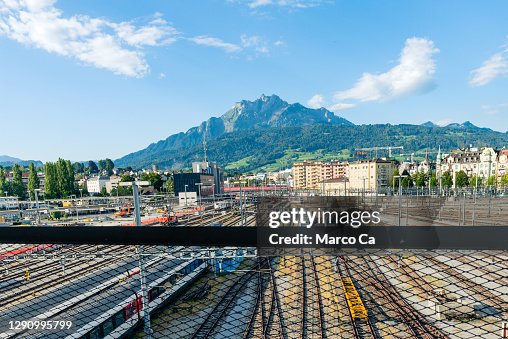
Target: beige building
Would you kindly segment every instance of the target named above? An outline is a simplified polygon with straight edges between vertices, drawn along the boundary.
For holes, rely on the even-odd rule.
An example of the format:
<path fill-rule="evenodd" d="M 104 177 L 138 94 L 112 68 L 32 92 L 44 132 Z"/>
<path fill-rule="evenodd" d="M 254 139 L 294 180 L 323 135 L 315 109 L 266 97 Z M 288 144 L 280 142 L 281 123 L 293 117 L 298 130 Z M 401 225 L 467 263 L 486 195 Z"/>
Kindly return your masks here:
<path fill-rule="evenodd" d="M 371 159 L 358 161 L 349 163 L 348 173 L 349 183 L 348 190 L 363 190 L 372 191 L 391 186 L 390 179 L 393 172 L 399 168 L 397 162 L 391 159 L 382 158 L 380 159 Z"/>
<path fill-rule="evenodd" d="M 460 171 L 464 171 L 470 178 L 474 176 L 486 179 L 491 176 L 496 175 L 497 171 L 498 151 L 491 147 L 482 147 L 481 149 L 475 148 L 470 148 L 450 151 L 452 152 L 448 155 L 447 155 L 441 160 L 438 154 L 438 177 L 448 171 L 452 175 L 454 184 L 456 175 Z"/>
<path fill-rule="evenodd" d="M 508 173 L 508 149 L 503 149 L 499 151 L 499 152 L 497 160 L 497 176 L 499 182 L 503 176 L 504 175 Z"/>
<path fill-rule="evenodd" d="M 334 161 L 330 162 L 314 161 L 304 161 L 304 162 L 293 163 L 292 173 L 293 183 L 293 187 L 299 189 L 322 189 L 322 182 L 330 179 L 334 179 L 343 177 L 347 175 L 347 163 L 345 162 Z"/>

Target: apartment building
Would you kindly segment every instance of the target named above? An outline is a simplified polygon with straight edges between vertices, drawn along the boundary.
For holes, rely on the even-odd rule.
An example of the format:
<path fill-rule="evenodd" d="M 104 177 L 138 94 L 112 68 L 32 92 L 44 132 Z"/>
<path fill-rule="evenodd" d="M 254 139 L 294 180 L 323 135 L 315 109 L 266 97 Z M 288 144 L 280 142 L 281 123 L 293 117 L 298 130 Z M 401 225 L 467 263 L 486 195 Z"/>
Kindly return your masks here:
<path fill-rule="evenodd" d="M 98 177 L 93 177 L 88 179 L 86 183 L 87 185 L 87 191 L 91 194 L 98 194 L 101 192 L 102 188 L 106 187 L 106 185 L 109 181 L 109 177 L 101 176 L 96 176 Z"/>
<path fill-rule="evenodd" d="M 498 154 L 500 152 L 491 147 L 474 148 L 470 147 L 470 148 L 456 150 L 452 150 L 450 154 L 446 155 L 442 160 L 439 154 L 438 157 L 438 176 L 447 171 L 451 173 L 453 178 L 455 178 L 456 172 L 463 171 L 470 177 L 477 176 L 481 178 L 487 178 L 496 174 Z"/>
<path fill-rule="evenodd" d="M 392 159 L 386 158 L 379 158 L 377 159 L 373 159 L 361 160 L 349 163 L 348 173 L 349 185 L 348 189 L 355 190 L 362 190 L 373 191 L 391 186 L 390 179 L 393 173 L 398 167 L 398 162 Z"/>
<path fill-rule="evenodd" d="M 304 162 L 293 163 L 292 173 L 293 183 L 293 187 L 299 189 L 320 189 L 323 182 L 330 179 L 340 178 L 346 176 L 347 172 L 347 162 L 331 161 L 332 162 L 313 161 L 304 161 Z"/>
<path fill-rule="evenodd" d="M 508 149 L 503 149 L 499 151 L 496 165 L 497 175 L 498 180 L 500 180 L 504 175 L 508 173 Z"/>

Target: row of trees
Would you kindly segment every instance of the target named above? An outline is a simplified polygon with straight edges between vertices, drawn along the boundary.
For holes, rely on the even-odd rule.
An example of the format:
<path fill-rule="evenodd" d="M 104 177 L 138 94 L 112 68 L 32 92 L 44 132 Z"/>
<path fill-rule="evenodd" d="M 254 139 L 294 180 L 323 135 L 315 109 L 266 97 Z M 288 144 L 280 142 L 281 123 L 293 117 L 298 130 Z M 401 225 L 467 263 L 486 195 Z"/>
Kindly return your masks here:
<path fill-rule="evenodd" d="M 13 172 L 12 178 L 9 182 L 6 177 L 6 174 L 8 174 L 4 169 L 0 167 L 0 186 L 1 194 L 11 195 L 10 196 L 14 195 L 22 197 L 26 197 L 26 190 L 22 180 L 22 168 L 16 163 L 12 168 L 12 174 Z"/>
<path fill-rule="evenodd" d="M 435 172 L 423 173 L 425 172 L 417 172 L 411 176 L 406 169 L 401 175 L 400 183 L 403 188 L 416 187 L 429 187 L 433 188 L 442 185 L 442 187 L 448 188 L 453 186 L 453 175 L 448 171 L 444 172 L 441 177 L 439 182 Z M 497 183 L 496 176 L 491 176 L 486 179 L 481 177 L 474 176 L 470 178 L 465 171 L 458 171 L 455 176 L 455 186 L 459 188 L 470 187 L 496 186 Z M 399 187 L 399 171 L 395 170 L 391 177 L 390 185 L 394 187 Z M 502 176 L 500 182 L 501 186 L 506 187 L 508 186 L 508 173 Z"/>
<path fill-rule="evenodd" d="M 87 173 L 96 174 L 102 173 L 111 175 L 114 164 L 110 159 L 100 160 L 97 165 L 92 161 L 88 161 L 88 167 L 84 167 L 83 163 L 71 163 L 71 161 L 59 158 L 56 162 L 46 162 L 42 169 L 44 173 L 44 193 L 45 197 L 50 199 L 59 198 L 68 198 L 79 193 L 79 188 L 75 181 L 76 173 L 85 174 Z M 35 199 L 35 190 L 40 188 L 41 184 L 40 179 L 37 174 L 37 169 L 33 163 L 30 163 L 28 170 L 27 186 L 23 181 L 23 176 L 24 168 L 17 164 L 12 167 L 12 177 L 9 181 L 7 177 L 9 172 L 0 166 L 0 191 L 1 195 L 17 196 L 19 199 L 24 200 L 28 198 Z M 152 187 L 159 191 L 163 189 L 164 182 L 162 176 L 157 173 L 144 173 L 140 179 L 144 181 L 148 181 Z M 128 186 L 121 186 L 112 190 L 111 195 L 132 195 L 132 189 Z M 169 192 L 173 192 L 173 182 L 169 177 L 164 188 Z M 120 181 L 134 181 L 136 178 L 128 174 L 123 174 Z M 105 196 L 109 195 L 104 186 L 100 195 Z M 82 186 L 83 194 L 87 194 L 86 188 Z"/>
<path fill-rule="evenodd" d="M 75 173 L 70 161 L 59 158 L 56 163 L 48 162 L 44 165 L 45 183 L 45 194 L 46 198 L 66 198 L 76 193 L 77 189 L 75 182 Z"/>
<path fill-rule="evenodd" d="M 72 165 L 73 169 L 76 174 L 80 174 L 80 173 L 89 175 L 92 174 L 105 174 L 109 176 L 113 175 L 114 163 L 111 159 L 107 158 L 105 160 L 99 160 L 96 164 L 93 160 L 88 161 L 87 167 L 81 162 L 77 162 Z"/>

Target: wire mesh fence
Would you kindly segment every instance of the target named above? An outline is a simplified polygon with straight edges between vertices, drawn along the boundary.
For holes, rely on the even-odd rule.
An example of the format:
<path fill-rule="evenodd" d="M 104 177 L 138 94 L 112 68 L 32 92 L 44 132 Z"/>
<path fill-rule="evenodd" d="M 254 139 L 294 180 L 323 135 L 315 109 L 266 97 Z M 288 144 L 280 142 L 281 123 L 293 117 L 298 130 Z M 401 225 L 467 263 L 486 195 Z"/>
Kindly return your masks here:
<path fill-rule="evenodd" d="M 259 257 L 253 248 L 215 248 L 168 246 L 55 245 L 0 245 L 0 338 L 498 338 L 502 337 L 503 324 L 508 318 L 508 253 L 504 251 L 381 251 L 364 255 Z"/>

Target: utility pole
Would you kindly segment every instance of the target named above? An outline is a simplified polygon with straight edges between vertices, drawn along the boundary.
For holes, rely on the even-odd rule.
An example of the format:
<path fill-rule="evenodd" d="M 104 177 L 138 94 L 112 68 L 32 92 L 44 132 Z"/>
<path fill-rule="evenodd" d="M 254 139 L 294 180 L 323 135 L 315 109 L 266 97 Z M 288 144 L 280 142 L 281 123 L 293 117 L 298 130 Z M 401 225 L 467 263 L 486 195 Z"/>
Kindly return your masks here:
<path fill-rule="evenodd" d="M 36 225 L 39 226 L 40 224 L 39 204 L 38 196 L 38 192 L 42 190 L 39 189 L 34 189 L 35 196 L 36 202 Z"/>
<path fill-rule="evenodd" d="M 398 209 L 398 226 L 401 226 L 401 204 L 402 188 L 401 184 L 402 182 L 402 178 L 404 177 L 408 177 L 408 175 L 400 175 L 398 176 L 393 176 L 393 180 L 395 181 L 395 178 L 398 178 L 399 182 L 399 190 Z"/>
<path fill-rule="evenodd" d="M 146 274 L 144 266 L 143 253 L 143 246 L 137 245 L 138 257 L 138 263 L 140 271 L 140 281 L 142 298 L 144 325 L 144 331 L 147 339 L 152 339 L 153 331 L 151 327 L 149 306 L 148 301 L 148 292 L 146 278 Z M 138 186 L 149 186 L 150 183 L 147 181 L 137 181 L 133 182 L 121 182 L 120 185 L 123 186 L 132 186 L 134 204 L 135 212 L 135 221 L 136 227 L 141 227 L 140 207 L 139 198 Z"/>

